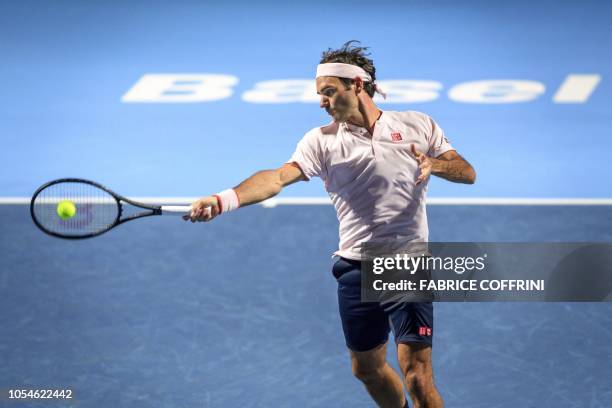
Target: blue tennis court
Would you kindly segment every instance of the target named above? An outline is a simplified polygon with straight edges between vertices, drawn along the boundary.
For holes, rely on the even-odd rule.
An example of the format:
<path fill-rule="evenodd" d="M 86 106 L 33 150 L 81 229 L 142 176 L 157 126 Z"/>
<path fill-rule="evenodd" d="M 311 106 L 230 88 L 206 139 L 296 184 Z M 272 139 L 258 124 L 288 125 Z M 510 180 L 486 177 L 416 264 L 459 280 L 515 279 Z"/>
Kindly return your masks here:
<path fill-rule="evenodd" d="M 389 92 L 389 101 L 377 100 L 384 110 L 419 110 L 433 116 L 456 148 L 479 172 L 472 187 L 433 178 L 429 186 L 429 224 L 431 241 L 484 242 L 612 242 L 612 168 L 606 154 L 612 149 L 610 101 L 612 6 L 606 2 L 379 2 L 298 2 L 148 2 L 0 2 L 0 81 L 4 98 L 0 105 L 0 218 L 0 405 L 10 407 L 74 406 L 79 407 L 374 407 L 362 385 L 353 377 L 342 333 L 330 256 L 338 244 L 338 222 L 319 179 L 290 186 L 271 205 L 247 207 L 206 224 L 188 224 L 177 218 L 154 217 L 129 223 L 92 240 L 64 241 L 42 234 L 31 221 L 27 201 L 39 184 L 70 175 L 95 180 L 126 196 L 155 201 L 184 202 L 228 188 L 260 169 L 275 168 L 287 160 L 306 131 L 330 121 L 310 87 L 321 52 L 355 38 L 370 46 L 380 82 Z M 609 302 L 503 303 L 441 303 L 435 303 L 436 334 L 432 353 L 436 383 L 448 407 L 612 407 L 612 307 Z M 73 389 L 73 400 L 9 400 L 8 389 Z M 396 366 L 394 349 L 389 347 L 389 360 Z"/>

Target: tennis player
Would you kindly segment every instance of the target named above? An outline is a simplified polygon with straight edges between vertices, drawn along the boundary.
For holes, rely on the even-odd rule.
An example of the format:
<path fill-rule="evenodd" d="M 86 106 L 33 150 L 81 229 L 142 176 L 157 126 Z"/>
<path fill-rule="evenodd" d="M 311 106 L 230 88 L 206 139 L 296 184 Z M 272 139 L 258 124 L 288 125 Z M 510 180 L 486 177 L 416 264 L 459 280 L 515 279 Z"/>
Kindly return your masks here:
<path fill-rule="evenodd" d="M 415 407 L 439 408 L 444 404 L 434 384 L 432 368 L 433 303 L 404 303 L 391 311 L 374 302 L 360 302 L 360 248 L 367 241 L 383 242 L 401 239 L 405 241 L 428 241 L 428 229 L 425 202 L 428 181 L 431 174 L 455 182 L 473 184 L 476 177 L 473 167 L 456 152 L 436 122 L 426 114 L 414 111 L 397 112 L 380 110 L 372 99 L 376 92 L 382 93 L 375 83 L 375 68 L 365 47 L 361 47 L 350 41 L 337 50 L 327 49 L 317 67 L 316 88 L 320 98 L 320 106 L 334 119 L 331 123 L 311 130 L 302 138 L 291 158 L 278 169 L 259 171 L 235 187 L 193 202 L 191 213 L 183 218 L 194 222 L 211 220 L 220 214 L 273 197 L 285 187 L 300 180 L 307 181 L 314 177 L 321 178 L 336 210 L 339 222 L 340 242 L 332 272 L 338 283 L 338 302 L 345 339 L 350 353 L 353 373 L 365 386 L 370 395 L 380 407 L 397 408 L 408 407 L 403 385 L 405 384 Z M 401 373 L 401 378 L 385 360 L 389 330 L 393 331 Z"/>

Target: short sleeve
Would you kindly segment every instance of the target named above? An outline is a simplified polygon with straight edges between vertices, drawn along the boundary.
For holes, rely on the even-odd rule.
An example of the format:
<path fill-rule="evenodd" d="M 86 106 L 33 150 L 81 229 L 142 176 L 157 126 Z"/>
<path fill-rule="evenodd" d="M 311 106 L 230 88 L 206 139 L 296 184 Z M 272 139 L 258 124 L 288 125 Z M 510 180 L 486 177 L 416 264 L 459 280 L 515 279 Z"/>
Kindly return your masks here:
<path fill-rule="evenodd" d="M 308 180 L 314 177 L 321 177 L 323 157 L 322 156 L 322 150 L 320 146 L 320 130 L 316 128 L 305 134 L 305 135 L 299 142 L 292 156 L 286 163 L 294 163 L 298 165 Z"/>
<path fill-rule="evenodd" d="M 439 126 L 431 117 L 428 117 L 428 121 L 431 127 L 430 137 L 428 141 L 429 147 L 428 156 L 436 158 L 446 152 L 451 150 L 455 150 L 452 146 L 449 141 L 446 137 L 443 130 Z"/>

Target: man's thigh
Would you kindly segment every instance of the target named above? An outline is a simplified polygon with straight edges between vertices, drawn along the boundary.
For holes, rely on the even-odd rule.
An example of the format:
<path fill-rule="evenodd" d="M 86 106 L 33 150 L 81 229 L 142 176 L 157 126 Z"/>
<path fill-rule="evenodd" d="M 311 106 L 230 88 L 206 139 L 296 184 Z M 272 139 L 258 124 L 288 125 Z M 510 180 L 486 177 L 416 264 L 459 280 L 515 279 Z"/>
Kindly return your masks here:
<path fill-rule="evenodd" d="M 399 343 L 397 346 L 397 352 L 398 362 L 402 373 L 405 375 L 411 372 L 418 372 L 425 375 L 430 376 L 432 375 L 432 362 L 431 358 L 432 354 L 432 347 L 424 343 Z"/>
<path fill-rule="evenodd" d="M 373 373 L 379 372 L 380 369 L 385 366 L 386 362 L 387 347 L 387 343 L 379 345 L 373 349 L 361 352 L 352 350 L 349 349 L 353 373 L 360 377 Z"/>
<path fill-rule="evenodd" d="M 364 352 L 372 350 L 387 342 L 390 328 L 389 323 L 389 318 L 382 307 L 377 302 L 361 302 L 361 280 L 360 263 L 356 261 L 351 261 L 341 258 L 334 264 L 333 272 L 338 282 L 338 302 L 341 321 L 347 347 L 351 350 L 357 352 Z"/>
<path fill-rule="evenodd" d="M 394 335 L 396 344 L 418 343 L 432 347 L 434 325 L 433 306 L 433 302 L 405 302 L 403 303 L 398 303 L 387 309 L 389 316 L 390 325 Z"/>

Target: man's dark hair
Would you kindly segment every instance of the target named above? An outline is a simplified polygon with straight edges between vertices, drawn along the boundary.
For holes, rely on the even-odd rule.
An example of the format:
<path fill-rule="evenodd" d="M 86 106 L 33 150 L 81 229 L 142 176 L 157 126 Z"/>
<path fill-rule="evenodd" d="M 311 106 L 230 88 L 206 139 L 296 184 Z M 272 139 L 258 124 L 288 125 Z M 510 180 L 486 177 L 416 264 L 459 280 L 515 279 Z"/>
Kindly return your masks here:
<path fill-rule="evenodd" d="M 353 43 L 361 44 L 356 40 L 352 40 L 345 43 L 341 48 L 334 50 L 330 48 L 322 54 L 322 57 L 320 63 L 344 63 L 358 66 L 366 71 L 370 76 L 372 80 L 369 82 L 364 82 L 364 88 L 369 96 L 373 98 L 376 89 L 375 82 L 375 69 L 373 60 L 366 57 L 370 55 L 367 51 L 369 47 L 364 47 L 353 45 Z M 347 90 L 355 80 L 344 78 L 339 78 L 345 85 Z"/>

